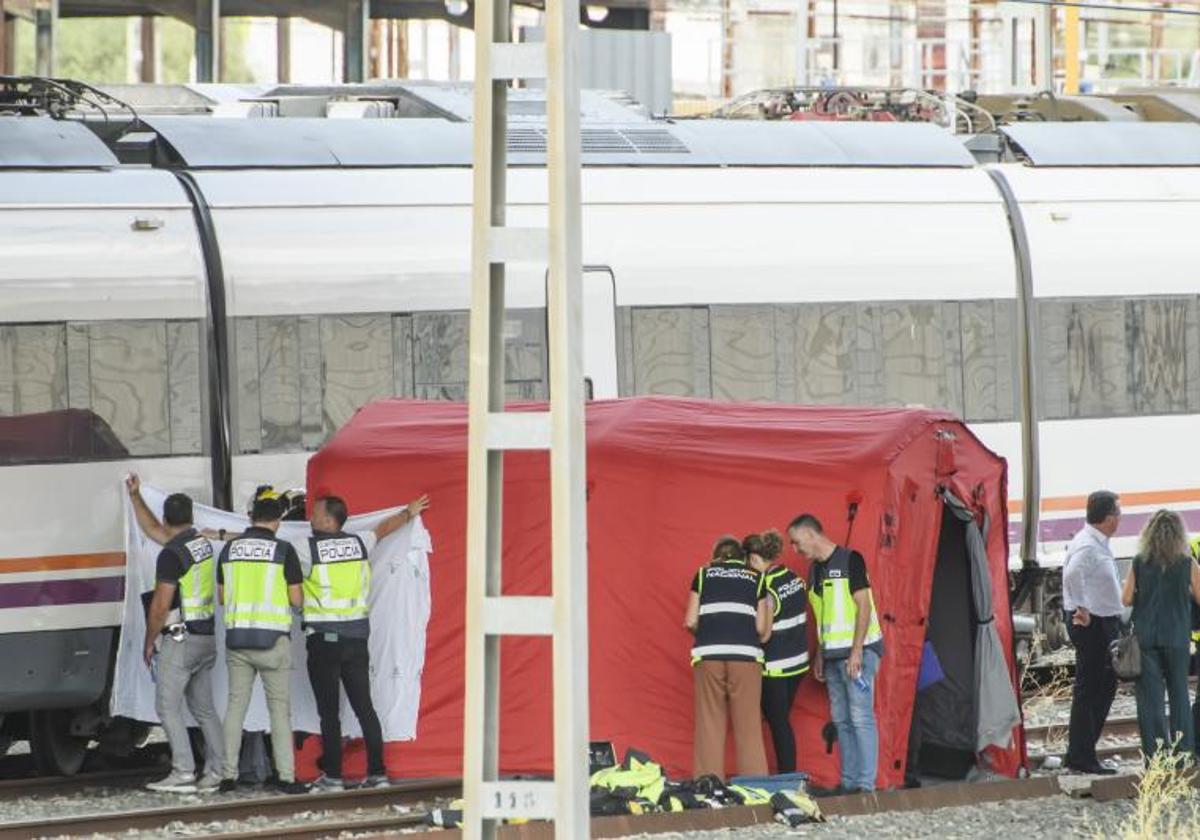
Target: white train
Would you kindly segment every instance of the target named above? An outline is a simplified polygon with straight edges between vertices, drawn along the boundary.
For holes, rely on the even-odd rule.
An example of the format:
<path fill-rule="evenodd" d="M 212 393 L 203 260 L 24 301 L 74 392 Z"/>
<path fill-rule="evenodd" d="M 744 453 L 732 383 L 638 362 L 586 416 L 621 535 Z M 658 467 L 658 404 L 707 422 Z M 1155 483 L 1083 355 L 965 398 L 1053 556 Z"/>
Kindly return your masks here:
<path fill-rule="evenodd" d="M 1117 551 L 1128 555 L 1146 510 L 1174 506 L 1200 528 L 1200 267 L 1200 125 L 1023 125 L 1007 130 L 1024 162 L 980 166 L 951 135 L 923 124 L 645 123 L 589 127 L 585 134 L 586 367 L 595 398 L 660 393 L 805 403 L 918 404 L 951 408 L 1009 462 L 1013 564 L 1054 556 L 1082 521 L 1085 493 L 1105 486 L 1122 493 L 1126 513 Z M 469 126 L 436 120 L 242 120 L 161 118 L 106 145 L 78 122 L 0 119 L 0 534 L 0 732 L 30 740 L 43 770 L 72 772 L 88 739 L 109 735 L 104 710 L 123 586 L 121 475 L 132 467 L 150 481 L 221 505 L 242 504 L 257 483 L 300 486 L 308 456 L 364 402 L 393 395 L 459 400 L 465 396 L 471 182 Z M 509 270 L 507 347 L 511 393 L 536 399 L 547 393 L 543 270 Z M 534 225 L 544 218 L 545 178 L 536 126 L 513 130 L 510 223 Z M 1055 589 L 1017 575 L 1053 634 Z"/>

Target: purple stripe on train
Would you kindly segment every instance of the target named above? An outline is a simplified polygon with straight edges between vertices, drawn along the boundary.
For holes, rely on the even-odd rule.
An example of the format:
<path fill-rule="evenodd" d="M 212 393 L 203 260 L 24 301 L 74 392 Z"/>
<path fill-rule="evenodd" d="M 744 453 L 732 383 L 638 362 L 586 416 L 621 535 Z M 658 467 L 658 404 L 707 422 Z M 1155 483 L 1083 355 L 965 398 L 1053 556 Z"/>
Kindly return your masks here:
<path fill-rule="evenodd" d="M 1044 542 L 1067 542 L 1084 526 L 1085 517 L 1076 517 L 1053 519 L 1043 519 L 1039 524 L 1040 539 Z M 1115 537 L 1137 536 L 1154 513 L 1150 511 L 1123 514 Z M 1189 531 L 1200 531 L 1200 509 L 1178 510 Z M 1021 520 L 1017 518 L 1009 521 L 1009 535 L 1010 543 L 1019 543 L 1021 536 Z"/>
<path fill-rule="evenodd" d="M 54 580 L 0 584 L 0 608 L 10 608 L 101 603 L 122 601 L 124 594 L 124 576 L 108 576 L 107 577 Z"/>

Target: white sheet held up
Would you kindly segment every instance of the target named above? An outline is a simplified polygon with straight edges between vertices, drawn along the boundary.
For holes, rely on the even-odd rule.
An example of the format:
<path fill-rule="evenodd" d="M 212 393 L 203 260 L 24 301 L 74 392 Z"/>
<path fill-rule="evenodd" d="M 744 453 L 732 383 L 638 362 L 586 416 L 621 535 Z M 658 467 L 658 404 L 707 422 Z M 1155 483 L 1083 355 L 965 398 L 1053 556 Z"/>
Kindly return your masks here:
<path fill-rule="evenodd" d="M 420 699 L 420 679 L 424 662 L 426 630 L 431 603 L 428 555 L 433 550 L 430 537 L 419 517 L 381 541 L 371 555 L 372 581 L 369 599 L 371 623 L 370 646 L 372 698 L 387 741 L 414 740 Z M 153 588 L 156 559 L 161 547 L 148 538 L 137 525 L 130 500 L 125 504 L 126 585 L 121 632 L 110 709 L 110 713 L 152 723 L 159 723 L 155 708 L 155 687 L 141 656 L 146 624 L 140 594 Z M 306 651 L 298 620 L 293 624 L 292 726 L 295 731 L 319 733 L 319 721 L 306 667 Z M 240 533 L 248 524 L 247 517 L 196 504 L 194 512 L 197 527 Z M 217 638 L 218 660 L 214 670 L 215 703 L 223 718 L 227 701 L 227 673 L 224 656 L 223 609 L 217 604 Z M 265 732 L 269 726 L 261 683 L 257 680 L 244 729 Z M 347 531 L 369 531 L 394 509 L 350 518 Z M 360 737 L 361 730 L 343 691 L 341 716 L 343 732 L 347 737 Z M 278 536 L 296 542 L 312 535 L 308 523 L 284 522 Z M 150 509 L 160 516 L 166 492 L 143 485 L 142 494 Z M 214 542 L 218 553 L 222 544 Z"/>

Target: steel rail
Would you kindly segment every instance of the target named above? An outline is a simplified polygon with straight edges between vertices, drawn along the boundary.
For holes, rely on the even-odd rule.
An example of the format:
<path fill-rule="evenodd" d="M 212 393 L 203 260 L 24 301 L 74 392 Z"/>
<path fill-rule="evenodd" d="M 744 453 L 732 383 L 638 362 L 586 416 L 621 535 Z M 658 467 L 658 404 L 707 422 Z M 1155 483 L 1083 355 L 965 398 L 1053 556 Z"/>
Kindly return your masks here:
<path fill-rule="evenodd" d="M 38 837 L 104 833 L 116 834 L 133 830 L 160 829 L 174 822 L 189 824 L 242 820 L 254 817 L 288 818 L 307 811 L 320 810 L 332 811 L 414 804 L 431 800 L 460 795 L 461 785 L 458 779 L 434 779 L 398 782 L 386 788 L 363 789 L 299 795 L 279 795 L 229 800 L 216 793 L 199 804 L 128 811 L 74 815 L 67 817 L 5 823 L 0 826 L 0 840 L 31 840 Z"/>

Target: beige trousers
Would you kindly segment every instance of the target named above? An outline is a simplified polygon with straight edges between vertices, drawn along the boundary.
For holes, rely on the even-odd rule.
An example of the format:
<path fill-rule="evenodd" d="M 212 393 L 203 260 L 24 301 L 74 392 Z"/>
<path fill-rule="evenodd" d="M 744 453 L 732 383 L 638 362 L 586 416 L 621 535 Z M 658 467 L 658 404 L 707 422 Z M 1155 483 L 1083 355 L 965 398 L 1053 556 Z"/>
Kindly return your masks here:
<path fill-rule="evenodd" d="M 294 767 L 293 736 L 290 717 L 291 645 L 289 636 L 281 636 L 272 648 L 264 650 L 246 649 L 227 649 L 226 657 L 229 679 L 229 694 L 224 726 L 224 779 L 237 779 L 242 729 L 256 674 L 262 679 L 270 721 L 272 746 L 276 769 L 281 782 L 295 782 Z"/>
<path fill-rule="evenodd" d="M 693 773 L 695 777 L 711 774 L 724 779 L 725 750 L 728 719 L 732 719 L 738 775 L 767 775 L 761 716 L 762 665 L 756 662 L 742 661 L 702 660 L 694 667 L 695 724 Z"/>

